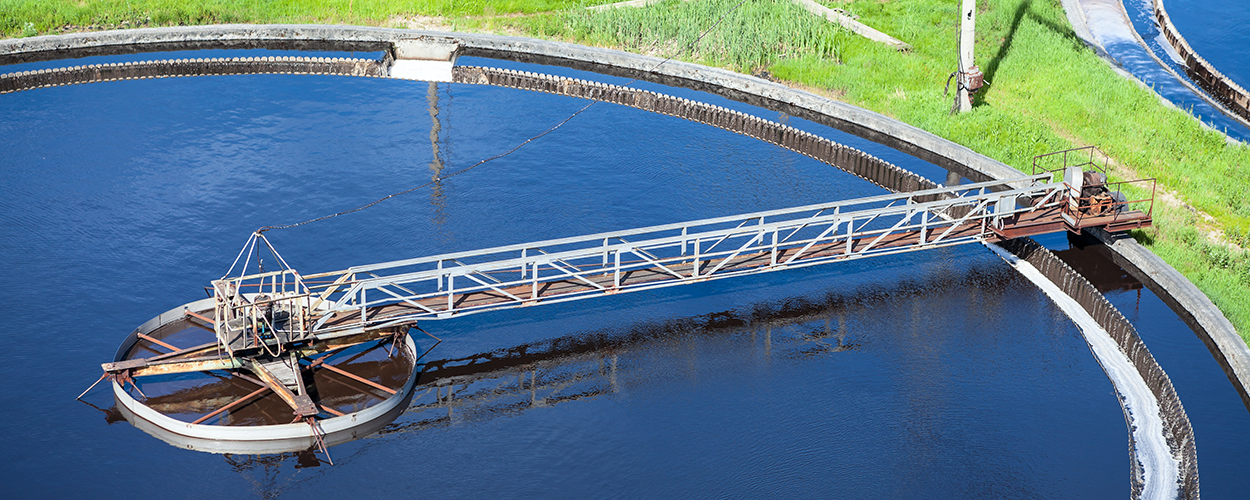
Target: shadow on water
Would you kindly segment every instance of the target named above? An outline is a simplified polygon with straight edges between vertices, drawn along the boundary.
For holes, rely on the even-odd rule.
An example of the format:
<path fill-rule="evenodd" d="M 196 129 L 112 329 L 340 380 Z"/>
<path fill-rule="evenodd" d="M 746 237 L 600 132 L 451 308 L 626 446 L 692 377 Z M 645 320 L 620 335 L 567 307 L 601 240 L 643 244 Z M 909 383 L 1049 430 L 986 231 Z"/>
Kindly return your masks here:
<path fill-rule="evenodd" d="M 1086 235 L 1076 235 L 1068 234 L 1069 249 L 1052 252 L 1084 277 L 1102 293 L 1113 291 L 1138 291 L 1139 298 L 1143 284 L 1114 263 L 1110 249 L 1093 237 Z"/>
<path fill-rule="evenodd" d="M 706 363 L 701 351 L 729 352 L 730 358 L 744 364 L 780 360 L 799 361 L 808 358 L 856 350 L 866 341 L 849 332 L 848 322 L 857 322 L 888 305 L 947 294 L 954 287 L 992 289 L 1002 276 L 976 267 L 961 275 L 944 273 L 898 283 L 897 288 L 867 287 L 852 293 L 837 291 L 790 297 L 714 313 L 640 323 L 625 327 L 607 328 L 460 357 L 434 360 L 424 363 L 408 413 L 417 415 L 419 420 L 385 429 L 380 434 L 422 431 L 452 424 L 518 414 L 528 409 L 620 392 L 628 379 L 637 386 L 663 382 L 665 377 L 650 370 L 656 356 L 676 356 L 671 365 Z"/>
<path fill-rule="evenodd" d="M 460 357 L 437 359 L 422 363 L 411 401 L 399 418 L 340 454 L 331 452 L 336 464 L 344 465 L 373 452 L 373 446 L 389 443 L 388 436 L 418 434 L 455 425 L 480 423 L 499 417 L 516 417 L 527 411 L 595 397 L 609 397 L 624 390 L 664 384 L 675 376 L 656 373 L 656 364 L 685 367 L 687 373 L 704 363 L 716 363 L 710 353 L 727 353 L 736 364 L 802 362 L 807 359 L 860 350 L 870 341 L 851 332 L 860 329 L 855 323 L 890 304 L 949 294 L 952 287 L 991 289 L 1004 277 L 993 270 L 972 268 L 962 273 L 939 273 L 896 283 L 893 287 L 865 285 L 852 292 L 832 290 L 761 302 L 730 310 L 593 330 Z M 265 455 L 224 454 L 225 462 L 265 497 L 277 497 L 298 484 L 332 470 L 307 471 L 327 462 L 310 451 Z M 112 422 L 122 420 L 115 407 L 103 411 Z"/>

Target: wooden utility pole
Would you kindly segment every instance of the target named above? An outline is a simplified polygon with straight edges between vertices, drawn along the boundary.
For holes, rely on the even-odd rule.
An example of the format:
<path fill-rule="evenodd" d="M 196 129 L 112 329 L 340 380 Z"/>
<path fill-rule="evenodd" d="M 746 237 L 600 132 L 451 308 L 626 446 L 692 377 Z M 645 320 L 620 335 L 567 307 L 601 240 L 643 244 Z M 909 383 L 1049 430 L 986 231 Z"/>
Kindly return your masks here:
<path fill-rule="evenodd" d="M 959 55 L 957 79 L 958 85 L 956 101 L 956 108 L 960 113 L 972 110 L 971 94 L 977 91 L 983 84 L 983 77 L 974 60 L 975 21 L 976 0 L 962 0 L 962 7 L 960 13 Z"/>

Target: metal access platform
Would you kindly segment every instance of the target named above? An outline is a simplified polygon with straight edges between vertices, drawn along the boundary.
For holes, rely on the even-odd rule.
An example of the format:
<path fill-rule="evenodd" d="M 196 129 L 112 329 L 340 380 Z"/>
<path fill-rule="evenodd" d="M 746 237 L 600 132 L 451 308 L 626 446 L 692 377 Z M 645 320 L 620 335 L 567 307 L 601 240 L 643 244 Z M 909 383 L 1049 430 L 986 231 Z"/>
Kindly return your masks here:
<path fill-rule="evenodd" d="M 1078 167 L 1066 167 L 1067 180 L 1056 182 L 1057 173 L 1047 172 L 1025 177 L 670 224 L 358 266 L 338 271 L 301 276 L 278 257 L 283 270 L 213 281 L 213 295 L 217 301 L 215 327 L 220 343 L 233 353 L 318 339 L 322 341 L 403 327 L 424 320 L 440 320 L 474 313 L 574 300 L 883 255 L 1092 227 L 1118 229 L 1149 226 L 1151 209 L 1134 209 L 1152 200 L 1117 201 L 1092 206 L 1090 196 L 1083 196 Z M 262 233 L 255 233 L 239 256 L 250 255 L 259 248 L 274 250 Z"/>
<path fill-rule="evenodd" d="M 330 358 L 355 346 L 388 344 L 414 365 L 420 359 L 408 334 L 422 320 L 441 320 L 476 313 L 590 298 L 870 257 L 1094 227 L 1118 230 L 1151 225 L 1154 180 L 1106 183 L 1105 172 L 1091 161 L 1069 165 L 1082 149 L 1038 157 L 1034 176 L 953 186 L 461 252 L 359 266 L 306 276 L 289 266 L 261 230 L 251 235 L 224 278 L 211 282 L 210 297 L 154 318 L 130 335 L 112 362 L 101 365 L 121 404 L 161 433 L 180 436 L 208 449 L 273 450 L 322 448 L 358 431 L 361 425 L 376 425 L 406 402 L 415 379 L 411 374 L 402 387 L 388 387 L 327 363 Z M 215 371 L 258 387 L 252 393 L 187 423 L 164 414 L 133 398 L 126 384 L 147 401 L 135 380 L 139 377 Z M 386 394 L 376 405 L 348 414 L 328 406 L 306 382 L 314 370 L 327 370 Z M 238 427 L 204 423 L 270 391 L 294 413 L 292 423 Z M 182 349 L 162 341 L 156 331 L 185 322 L 212 332 L 212 342 Z M 171 351 L 149 357 L 134 357 L 130 354 L 141 340 Z M 278 269 L 266 272 L 260 264 L 262 255 L 270 256 Z M 1152 196 L 1134 200 L 1110 187 Z"/>

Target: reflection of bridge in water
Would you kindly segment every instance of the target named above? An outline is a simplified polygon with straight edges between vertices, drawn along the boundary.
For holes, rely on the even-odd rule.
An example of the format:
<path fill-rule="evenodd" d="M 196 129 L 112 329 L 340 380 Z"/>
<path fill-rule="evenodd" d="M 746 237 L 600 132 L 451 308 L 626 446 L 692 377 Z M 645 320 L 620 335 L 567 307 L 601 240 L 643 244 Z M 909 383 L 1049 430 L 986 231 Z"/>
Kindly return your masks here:
<path fill-rule="evenodd" d="M 864 153 L 793 128 L 720 107 L 633 88 L 523 72 L 454 65 L 454 58 L 438 63 L 440 81 L 539 91 L 617 104 L 686 119 L 756 138 L 829 164 L 894 192 L 865 198 L 358 266 L 334 272 L 303 275 L 288 267 L 258 231 L 242 251 L 242 273 L 213 282 L 214 310 L 186 311 L 212 328 L 229 358 L 164 359 L 167 355 L 104 364 L 105 372 L 124 381 L 140 376 L 245 368 L 256 373 L 302 417 L 321 415 L 307 398 L 296 367 L 278 368 L 276 358 L 306 360 L 322 349 L 399 336 L 418 321 L 444 319 L 482 312 L 575 300 L 856 259 L 1091 227 L 1119 230 L 1150 225 L 1151 210 L 1113 195 L 1105 176 L 1092 184 L 1080 165 L 1070 165 L 1065 151 L 1062 165 L 1030 176 L 943 187 Z M 476 392 L 474 398 L 518 400 L 528 390 L 528 406 L 618 390 L 619 355 L 598 356 L 605 346 L 595 343 L 588 346 L 526 345 L 517 353 L 496 353 L 429 364 L 424 375 L 435 402 L 418 402 L 414 408 L 452 408 L 465 402 L 455 390 L 485 384 L 482 369 L 507 369 L 524 359 L 530 372 L 515 373 L 515 382 Z M 380 61 L 288 57 L 173 60 L 82 66 L 0 75 L 0 93 L 59 85 L 137 78 L 265 73 L 322 74 L 391 77 L 408 61 L 400 49 Z M 442 163 L 437 85 L 430 83 L 432 203 L 441 208 Z M 261 248 L 269 248 L 282 270 L 247 274 L 253 255 L 259 265 Z M 826 340 L 835 330 L 828 327 L 801 337 L 835 351 L 848 348 L 841 336 L 834 345 Z M 696 330 L 732 328 L 733 317 L 704 317 Z M 760 334 L 766 351 L 773 349 L 772 329 L 747 330 L 753 338 Z M 193 349 L 195 354 L 216 347 L 206 344 Z"/>
<path fill-rule="evenodd" d="M 411 432 L 521 413 L 525 410 L 608 395 L 665 382 L 683 376 L 697 377 L 699 372 L 727 358 L 733 367 L 748 367 L 854 350 L 870 340 L 858 336 L 874 314 L 892 314 L 889 305 L 950 294 L 952 289 L 963 288 L 975 302 L 983 289 L 996 285 L 1003 277 L 990 270 L 974 268 L 958 273 L 938 272 L 919 279 L 904 281 L 888 289 L 872 286 L 853 293 L 836 291 L 785 298 L 728 311 L 592 331 L 460 357 L 426 361 L 404 422 L 383 429 L 380 434 Z M 723 353 L 721 357 L 707 355 L 711 352 Z"/>

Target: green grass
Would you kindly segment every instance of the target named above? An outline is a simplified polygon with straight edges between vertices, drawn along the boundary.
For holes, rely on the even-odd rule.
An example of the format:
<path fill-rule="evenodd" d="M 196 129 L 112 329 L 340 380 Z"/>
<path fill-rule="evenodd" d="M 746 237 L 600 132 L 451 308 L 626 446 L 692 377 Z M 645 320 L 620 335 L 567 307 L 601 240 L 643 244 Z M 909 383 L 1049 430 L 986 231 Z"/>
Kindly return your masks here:
<path fill-rule="evenodd" d="M 69 25 L 77 27 L 123 28 L 127 27 L 243 23 L 327 23 L 384 25 L 394 16 L 415 15 L 449 17 L 511 15 L 553 11 L 577 6 L 609 2 L 605 0 L 590 1 L 567 0 L 194 0 L 0 0 L 0 33 L 7 38 L 49 33 Z"/>
<path fill-rule="evenodd" d="M 520 22 L 526 25 L 531 33 L 541 36 L 558 36 L 587 44 L 616 47 L 631 51 L 664 57 L 680 55 L 682 59 L 749 73 L 785 59 L 806 56 L 837 61 L 840 42 L 851 35 L 807 13 L 788 0 L 753 0 L 738 6 L 736 1 L 712 0 L 685 2 L 671 0 L 646 8 L 623 8 L 594 11 L 575 9 L 558 14 Z M 699 36 L 719 20 L 718 25 L 700 40 Z"/>
<path fill-rule="evenodd" d="M 1227 144 L 1221 135 L 1201 127 L 1190 115 L 1160 103 L 1157 95 L 1119 76 L 1075 37 L 1057 0 L 979 0 L 976 58 L 990 83 L 978 94 L 973 112 L 953 116 L 948 113 L 952 100 L 941 92 L 947 76 L 955 67 L 956 0 L 851 0 L 827 5 L 849 10 L 863 22 L 914 46 L 912 52 L 900 52 L 831 27 L 785 0 L 749 0 L 691 49 L 692 41 L 738 0 L 669 1 L 646 8 L 589 12 L 580 7 L 612 0 L 399 1 L 385 0 L 277 1 L 213 0 L 191 3 L 162 0 L 35 1 L 0 0 L 0 31 L 8 38 L 53 32 L 67 25 L 103 28 L 221 23 L 338 23 L 392 25 L 397 16 L 434 16 L 456 29 L 512 33 L 667 56 L 754 74 L 766 69 L 773 76 L 902 120 L 1028 172 L 1033 155 L 1076 146 L 1096 145 L 1112 157 L 1114 178 L 1158 177 L 1160 187 L 1175 193 L 1183 205 L 1156 204 L 1156 228 L 1134 232 L 1135 237 L 1188 277 L 1219 306 L 1244 336 L 1250 339 L 1250 254 L 1209 240 L 1202 232 L 1212 230 L 1242 247 L 1250 247 L 1250 146 Z"/>
<path fill-rule="evenodd" d="M 1156 204 L 1157 228 L 1135 232 L 1135 236 L 1198 285 L 1220 307 L 1244 336 L 1250 333 L 1250 254 L 1208 240 L 1198 232 L 1202 225 L 1222 232 L 1226 240 L 1250 247 L 1250 147 L 1228 144 L 1220 133 L 1202 128 L 1190 115 L 1162 104 L 1154 93 L 1117 75 L 1076 37 L 1056 0 L 981 0 L 978 16 L 977 60 L 991 83 L 978 94 L 973 112 L 951 116 L 952 98 L 942 95 L 946 77 L 955 66 L 956 2 L 931 0 L 856 0 L 836 5 L 860 16 L 860 20 L 915 47 L 906 54 L 856 36 L 827 36 L 837 47 L 772 52 L 758 57 L 756 44 L 775 44 L 767 30 L 743 29 L 736 12 L 719 29 L 742 29 L 743 36 L 710 36 L 704 39 L 699 51 L 678 58 L 745 71 L 767 70 L 775 77 L 827 92 L 843 100 L 900 119 L 1028 172 L 1034 155 L 1080 146 L 1097 145 L 1114 159 L 1113 178 L 1157 177 L 1162 188 L 1177 192 L 1184 203 L 1215 218 L 1208 222 L 1184 208 Z M 737 3 L 733 0 L 703 0 L 694 4 L 670 2 L 638 12 L 604 13 L 566 12 L 546 17 L 510 20 L 508 26 L 531 34 L 646 53 L 663 40 L 684 40 Z M 778 26 L 801 26 L 811 16 L 786 2 L 756 1 L 750 16 Z"/>

